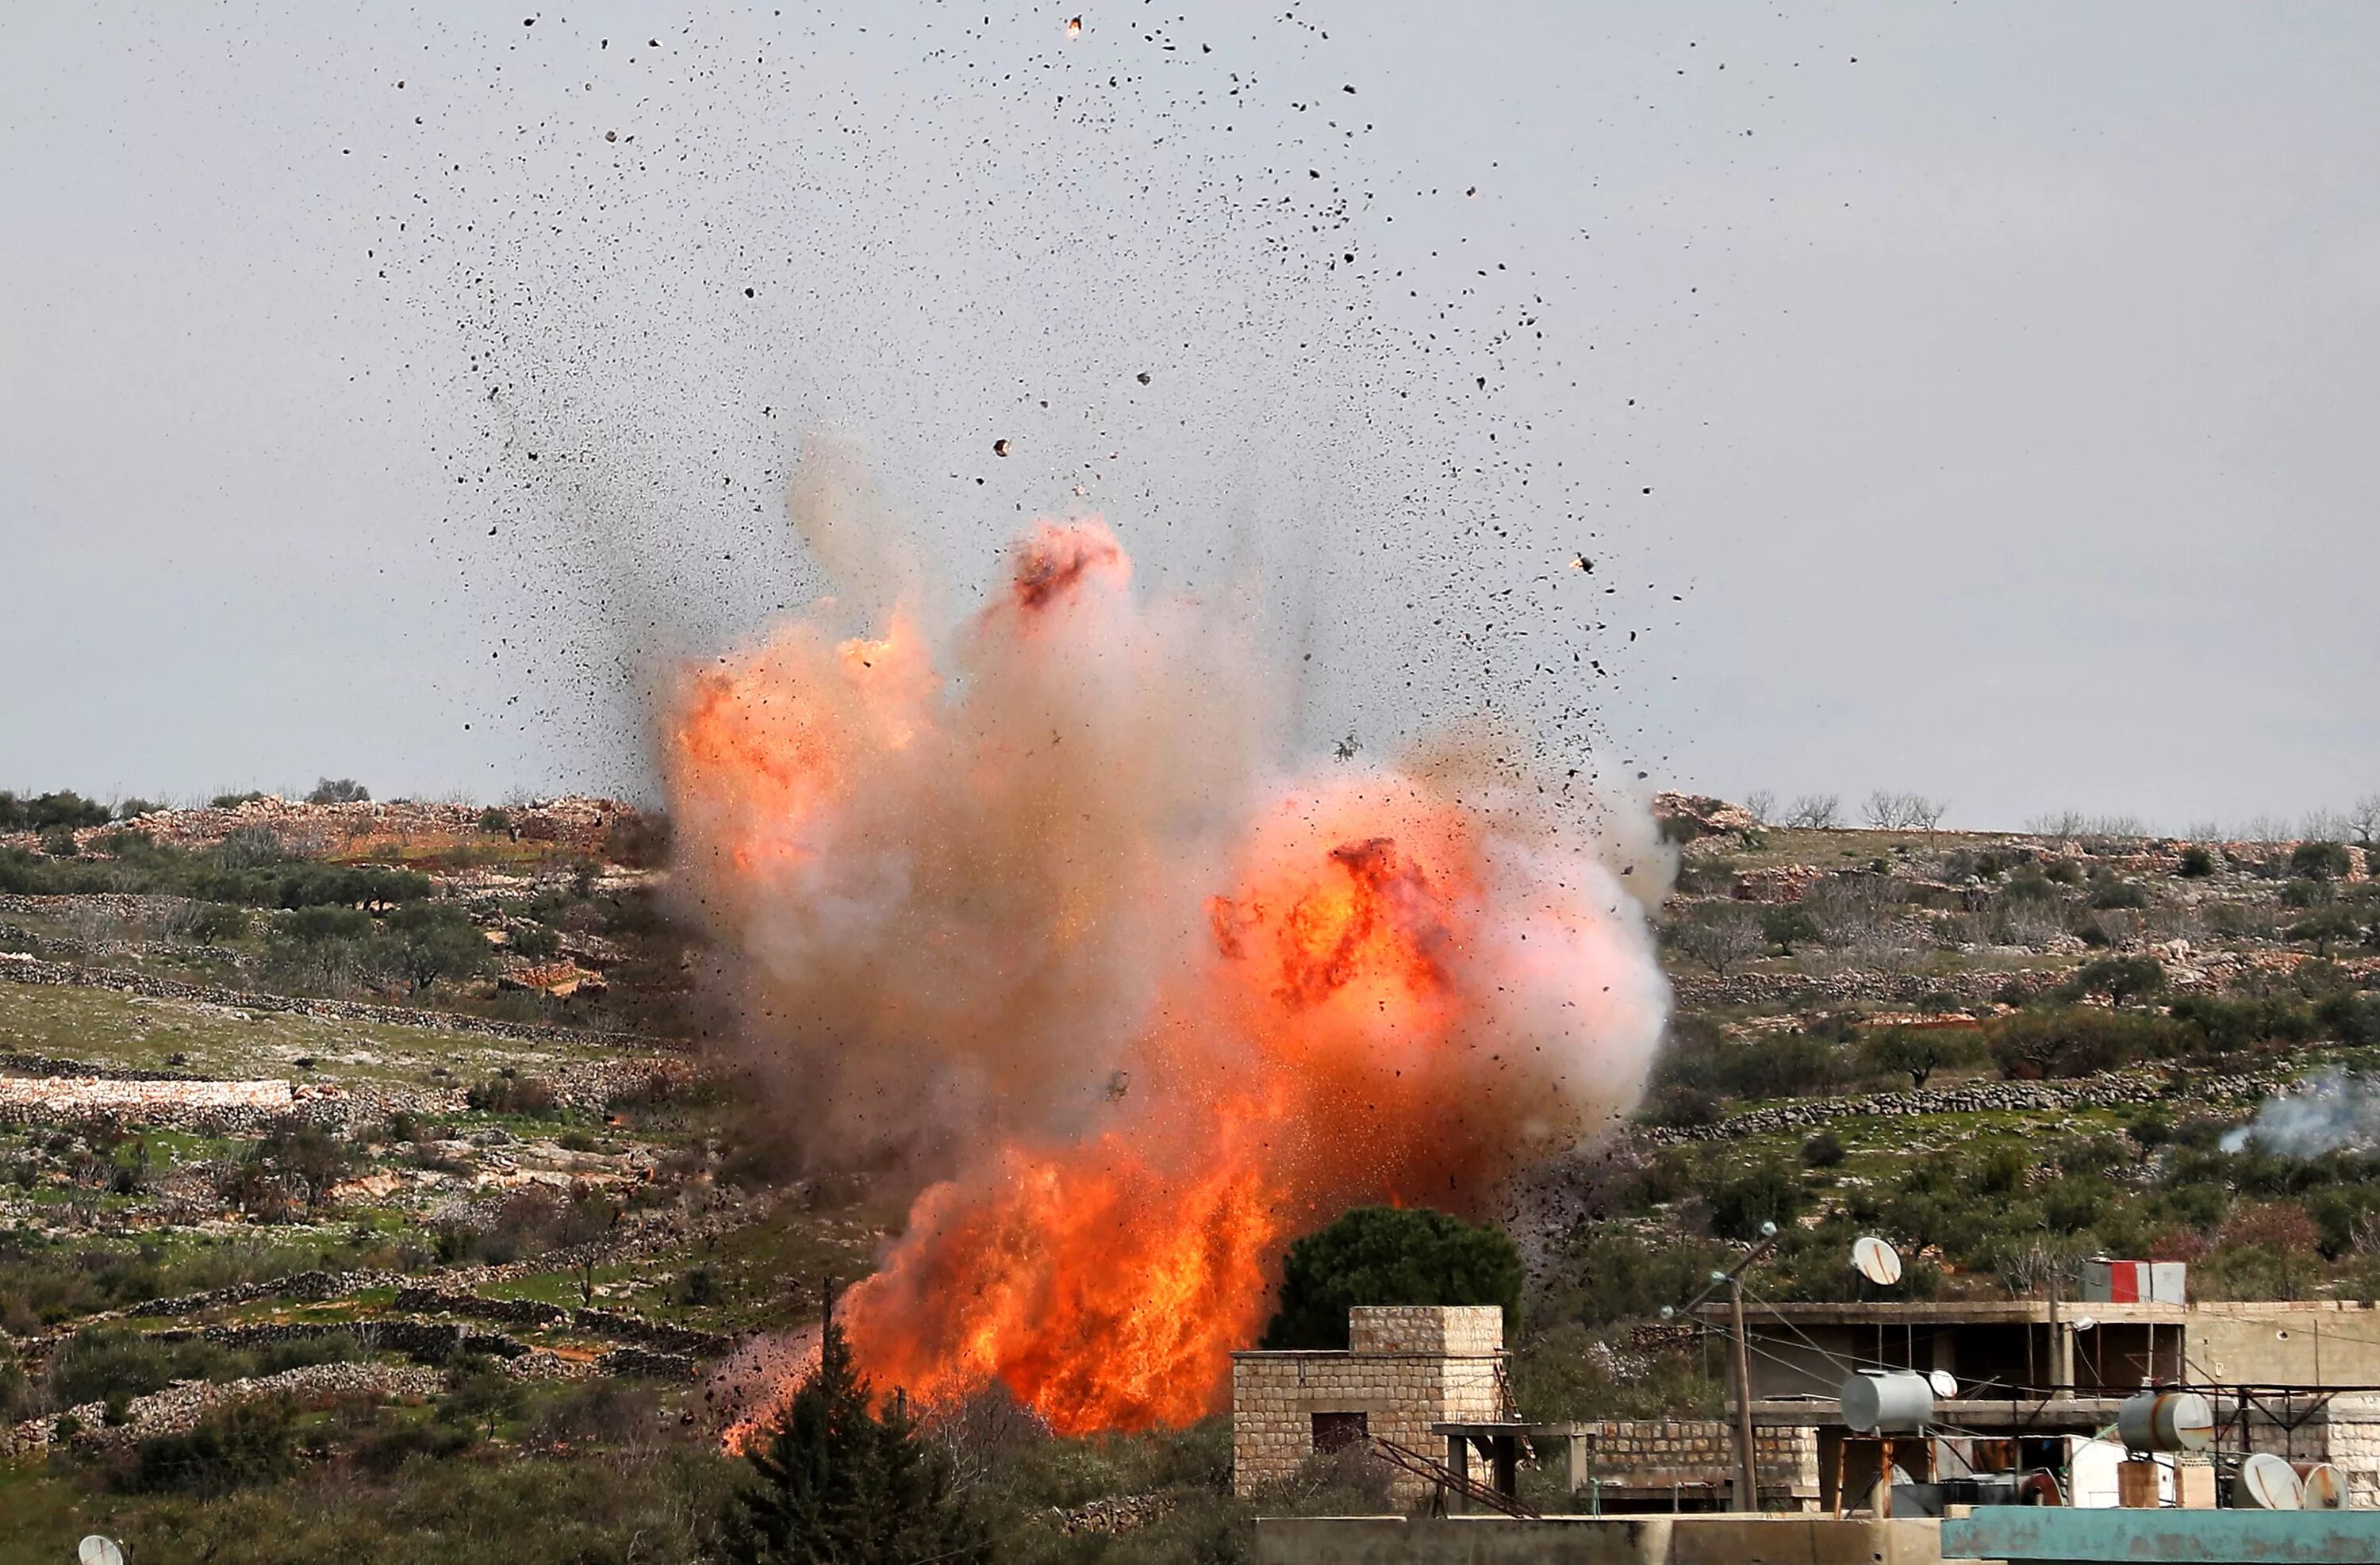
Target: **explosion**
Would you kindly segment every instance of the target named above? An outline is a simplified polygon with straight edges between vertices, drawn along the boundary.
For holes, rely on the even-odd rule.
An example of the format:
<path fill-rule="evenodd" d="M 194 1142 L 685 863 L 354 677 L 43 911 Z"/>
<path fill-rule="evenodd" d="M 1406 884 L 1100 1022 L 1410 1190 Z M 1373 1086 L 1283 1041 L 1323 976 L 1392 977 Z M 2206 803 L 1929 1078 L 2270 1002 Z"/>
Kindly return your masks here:
<path fill-rule="evenodd" d="M 895 606 L 869 634 L 837 638 L 828 605 L 686 679 L 665 731 L 664 765 L 681 838 L 681 882 L 733 956 L 743 1028 L 779 1101 L 799 1106 L 806 1154 L 823 1166 L 903 1167 L 928 1179 L 881 1269 L 849 1291 L 842 1317 L 864 1369 L 927 1403 L 997 1382 L 1061 1433 L 1184 1424 L 1217 1409 L 1228 1385 L 1228 1352 L 1255 1339 L 1287 1244 L 1351 1205 L 1387 1199 L 1474 1212 L 1518 1165 L 1572 1146 L 1637 1098 L 1665 1016 L 1666 993 L 1613 845 L 1446 762 L 1284 778 L 1269 764 L 1270 680 L 1227 614 L 1190 601 L 1140 601 L 1126 553 L 1102 521 L 1038 522 L 1014 549 L 1004 588 L 936 653 L 913 608 Z"/>

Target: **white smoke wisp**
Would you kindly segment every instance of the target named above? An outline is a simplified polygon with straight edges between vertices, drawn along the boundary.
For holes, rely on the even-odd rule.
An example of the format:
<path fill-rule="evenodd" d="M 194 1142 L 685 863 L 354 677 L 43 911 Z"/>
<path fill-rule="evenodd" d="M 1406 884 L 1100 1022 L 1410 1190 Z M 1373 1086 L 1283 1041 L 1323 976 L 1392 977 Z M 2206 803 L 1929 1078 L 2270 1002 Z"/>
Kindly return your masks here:
<path fill-rule="evenodd" d="M 2338 1150 L 2364 1150 L 2380 1146 L 2380 1084 L 2372 1077 L 2334 1068 L 2298 1085 L 2297 1089 L 2265 1099 L 2251 1122 L 2227 1133 L 2219 1145 L 2226 1153 L 2237 1153 L 2252 1146 L 2265 1152 L 2304 1159 Z"/>

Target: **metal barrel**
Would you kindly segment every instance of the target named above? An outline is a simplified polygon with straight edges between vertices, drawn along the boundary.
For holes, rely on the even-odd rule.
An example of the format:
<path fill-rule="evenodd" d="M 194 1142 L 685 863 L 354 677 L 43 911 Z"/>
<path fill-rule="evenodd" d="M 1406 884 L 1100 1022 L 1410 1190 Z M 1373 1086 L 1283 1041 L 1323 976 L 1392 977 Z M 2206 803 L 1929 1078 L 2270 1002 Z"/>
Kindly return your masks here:
<path fill-rule="evenodd" d="M 1911 1371 L 1859 1371 L 1844 1381 L 1840 1390 L 1840 1408 L 1847 1426 L 1861 1434 L 1915 1432 L 1931 1421 L 1934 1402 L 1932 1389 L 1925 1376 Z"/>

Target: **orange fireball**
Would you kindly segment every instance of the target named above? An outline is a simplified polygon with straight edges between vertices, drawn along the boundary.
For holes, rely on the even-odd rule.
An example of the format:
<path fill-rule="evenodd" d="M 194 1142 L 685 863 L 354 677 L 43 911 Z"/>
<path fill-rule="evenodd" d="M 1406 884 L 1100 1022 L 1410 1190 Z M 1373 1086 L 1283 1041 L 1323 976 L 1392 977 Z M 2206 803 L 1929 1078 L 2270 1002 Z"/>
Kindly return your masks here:
<path fill-rule="evenodd" d="M 953 672 L 937 672 L 907 615 L 881 641 L 837 642 L 799 621 L 751 653 L 686 678 L 664 753 L 687 895 L 729 952 L 747 1042 L 802 1115 L 820 1160 L 899 1157 L 930 1175 L 878 1273 L 851 1289 L 844 1321 L 876 1383 L 929 1401 L 996 1381 L 1064 1433 L 1185 1423 L 1221 1405 L 1230 1353 L 1260 1330 L 1286 1244 L 1351 1204 L 1393 1198 L 1475 1210 L 1516 1163 L 1587 1136 L 1639 1093 L 1666 1003 L 1639 910 L 1591 841 L 1415 775 L 1374 770 L 1285 783 L 1265 764 L 1269 681 L 1242 639 L 1195 604 L 1135 600 L 1128 558 L 1103 524 L 1038 522 L 1014 551 L 1006 589 L 949 639 Z"/>

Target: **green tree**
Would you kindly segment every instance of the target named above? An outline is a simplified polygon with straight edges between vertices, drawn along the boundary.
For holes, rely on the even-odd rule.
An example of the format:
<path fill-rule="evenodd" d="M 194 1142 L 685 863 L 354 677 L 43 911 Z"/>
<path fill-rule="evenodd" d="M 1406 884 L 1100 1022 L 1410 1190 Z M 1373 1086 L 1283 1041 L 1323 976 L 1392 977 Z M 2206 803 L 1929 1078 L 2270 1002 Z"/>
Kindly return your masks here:
<path fill-rule="evenodd" d="M 1951 1052 L 1940 1034 L 1931 1031 L 1893 1025 L 1878 1035 L 1867 1044 L 1866 1052 L 1871 1068 L 1879 1072 L 1909 1075 L 1912 1088 L 1922 1089 L 1934 1071 L 1952 1062 Z"/>
<path fill-rule="evenodd" d="M 2070 984 L 2076 996 L 2105 992 L 2117 1006 L 2163 989 L 2167 979 L 2161 964 L 2152 957 L 2109 957 L 2094 960 L 2078 969 Z"/>
<path fill-rule="evenodd" d="M 1497 1304 L 1502 1307 L 1508 1341 L 1517 1334 L 1523 1268 L 1517 1247 L 1494 1225 L 1474 1225 L 1433 1209 L 1373 1207 L 1350 1209 L 1327 1227 L 1297 1241 L 1287 1254 L 1279 1304 L 1259 1342 L 1266 1350 L 1348 1347 L 1348 1310 L 1356 1305 Z"/>
<path fill-rule="evenodd" d="M 383 921 L 389 941 L 388 961 L 417 995 L 439 981 L 480 977 L 493 968 L 494 960 L 488 941 L 463 909 L 450 903 L 423 903 L 405 905 L 391 911 Z"/>
<path fill-rule="evenodd" d="M 307 797 L 308 803 L 316 805 L 369 802 L 370 797 L 368 788 L 352 779 L 334 779 L 323 777 Z"/>
<path fill-rule="evenodd" d="M 793 1561 L 802 1565 L 981 1565 L 991 1558 L 990 1540 L 980 1523 L 954 1499 L 950 1459 L 940 1447 L 920 1437 L 898 1400 L 880 1416 L 871 1411 L 872 1388 L 856 1370 L 841 1327 L 829 1316 L 822 1335 L 820 1365 L 747 1455 L 755 1479 L 730 1500 L 723 1546 L 727 1558 L 752 1565 Z"/>

